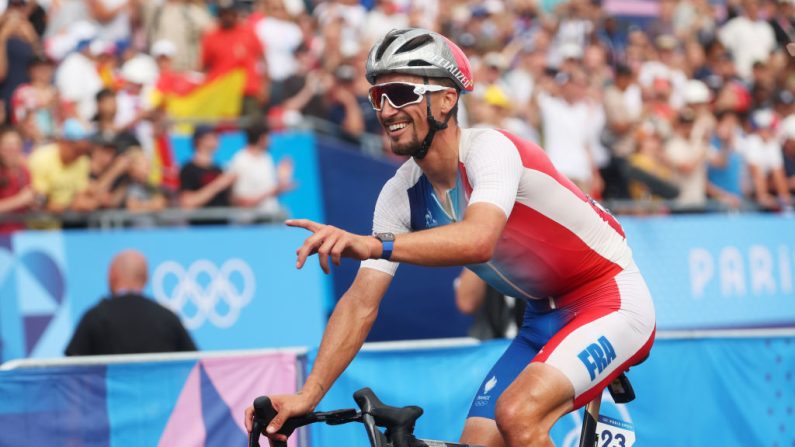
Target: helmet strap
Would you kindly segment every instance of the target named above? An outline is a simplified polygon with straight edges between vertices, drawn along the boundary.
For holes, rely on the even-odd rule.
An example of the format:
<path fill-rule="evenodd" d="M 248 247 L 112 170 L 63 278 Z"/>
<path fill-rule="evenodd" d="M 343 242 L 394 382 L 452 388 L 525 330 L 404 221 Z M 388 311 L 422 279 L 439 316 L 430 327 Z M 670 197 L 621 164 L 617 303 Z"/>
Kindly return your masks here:
<path fill-rule="evenodd" d="M 447 114 L 443 122 L 439 122 L 433 117 L 430 104 L 431 100 L 430 92 L 425 92 L 426 101 L 427 119 L 429 127 L 429 130 L 420 147 L 413 156 L 415 159 L 420 160 L 424 158 L 427 154 L 437 131 L 445 129 L 448 127 L 448 122 L 453 115 L 453 114 L 457 112 L 458 106 L 457 101 L 455 106 Z M 423 77 L 424 83 L 425 85 L 429 85 L 427 77 Z"/>

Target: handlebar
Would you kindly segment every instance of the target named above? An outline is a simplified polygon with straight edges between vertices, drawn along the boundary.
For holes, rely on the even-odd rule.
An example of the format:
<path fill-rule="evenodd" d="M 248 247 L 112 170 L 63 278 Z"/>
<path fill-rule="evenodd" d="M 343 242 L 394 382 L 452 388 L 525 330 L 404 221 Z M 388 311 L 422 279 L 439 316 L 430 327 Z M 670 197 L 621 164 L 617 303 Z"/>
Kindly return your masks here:
<path fill-rule="evenodd" d="M 299 427 L 318 422 L 323 422 L 329 425 L 337 425 L 353 422 L 359 422 L 364 423 L 371 447 L 409 447 L 413 439 L 414 424 L 422 414 L 422 408 L 411 406 L 399 408 L 386 405 L 382 403 L 370 388 L 364 388 L 354 392 L 354 399 L 362 411 L 357 411 L 353 409 L 345 409 L 326 412 L 314 412 L 301 416 L 288 419 L 278 432 L 288 437 Z M 252 430 L 249 439 L 249 447 L 260 447 L 259 440 L 260 434 L 270 423 L 277 414 L 270 399 L 266 396 L 260 396 L 254 400 L 254 414 Z M 271 447 L 287 447 L 286 442 L 270 440 Z M 382 433 L 377 427 L 382 427 L 386 429 L 386 434 Z"/>

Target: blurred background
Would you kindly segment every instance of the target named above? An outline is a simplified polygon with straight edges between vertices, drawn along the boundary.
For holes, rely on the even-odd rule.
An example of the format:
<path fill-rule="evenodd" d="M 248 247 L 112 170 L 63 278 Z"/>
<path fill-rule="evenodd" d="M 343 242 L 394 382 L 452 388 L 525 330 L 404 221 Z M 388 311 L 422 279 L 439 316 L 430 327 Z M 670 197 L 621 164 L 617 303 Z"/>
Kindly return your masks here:
<path fill-rule="evenodd" d="M 795 56 L 786 49 L 795 39 L 795 0 L 459 0 L 0 0 L 0 362 L 0 445 L 117 445 L 214 446 L 243 445 L 242 409 L 258 394 L 296 391 L 312 362 L 328 315 L 355 275 L 359 263 L 345 262 L 326 276 L 313 261 L 300 272 L 294 268 L 295 251 L 307 234 L 281 224 L 286 217 L 309 218 L 362 234 L 371 232 L 372 209 L 381 186 L 404 160 L 392 155 L 368 99 L 364 68 L 369 47 L 392 28 L 421 27 L 441 32 L 463 48 L 473 66 L 476 90 L 462 97 L 458 119 L 463 127 L 500 127 L 542 145 L 558 169 L 619 217 L 655 299 L 659 333 L 650 359 L 630 372 L 639 399 L 628 405 L 606 405 L 605 413 L 634 424 L 638 445 L 795 446 L 795 237 Z M 456 440 L 477 387 L 506 344 L 514 302 L 485 292 L 467 306 L 454 285 L 462 270 L 421 268 L 402 265 L 370 336 L 371 349 L 361 354 L 319 408 L 351 407 L 353 390 L 369 385 L 389 404 L 421 404 L 426 410 L 417 434 Z M 63 357 L 89 310 L 119 294 L 108 276 L 112 259 L 127 249 L 145 257 L 148 275 L 138 293 L 174 312 L 196 346 L 196 352 L 93 357 Z M 324 428 L 303 433 L 293 446 L 365 446 L 357 427 Z M 558 445 L 576 445 L 580 416 L 574 412 L 557 425 L 552 435 Z M 496 311 L 505 327 L 487 334 L 477 330 Z M 154 333 L 152 320 L 135 321 L 129 314 L 133 332 Z"/>

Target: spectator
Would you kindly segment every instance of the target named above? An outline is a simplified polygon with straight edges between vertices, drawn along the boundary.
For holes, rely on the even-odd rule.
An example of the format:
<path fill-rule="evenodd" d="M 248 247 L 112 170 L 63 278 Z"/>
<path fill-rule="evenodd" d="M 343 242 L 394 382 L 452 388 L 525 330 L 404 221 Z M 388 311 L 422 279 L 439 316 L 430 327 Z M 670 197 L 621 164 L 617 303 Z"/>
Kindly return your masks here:
<path fill-rule="evenodd" d="M 665 158 L 674 171 L 674 180 L 680 191 L 676 201 L 677 205 L 688 210 L 704 210 L 706 203 L 706 171 L 707 145 L 699 136 L 695 135 L 694 126 L 696 119 L 696 112 L 689 108 L 684 108 L 679 112 L 674 126 L 672 138 L 665 144 Z"/>
<path fill-rule="evenodd" d="M 607 198 L 629 198 L 629 192 L 627 188 L 626 173 L 627 157 L 635 150 L 635 134 L 642 112 L 642 97 L 640 88 L 634 81 L 634 77 L 631 68 L 620 63 L 616 68 L 615 80 L 606 90 L 604 94 L 604 106 L 606 118 L 605 130 L 602 136 L 602 141 L 608 148 L 611 154 L 609 164 L 602 170 L 601 174 L 605 180 L 605 190 L 603 196 Z"/>
<path fill-rule="evenodd" d="M 747 80 L 751 78 L 753 64 L 758 61 L 766 61 L 776 46 L 775 35 L 772 26 L 759 17 L 759 0 L 742 0 L 742 14 L 730 20 L 722 26 L 718 32 L 718 37 L 725 47 L 731 51 L 738 72 L 741 77 Z"/>
<path fill-rule="evenodd" d="M 474 273 L 465 268 L 457 278 L 454 283 L 456 306 L 461 313 L 468 315 L 473 315 L 475 320 L 468 330 L 468 336 L 482 340 L 501 338 L 513 338 L 522 324 L 525 306 L 525 301 L 504 295 L 487 284 Z"/>
<path fill-rule="evenodd" d="M 90 52 L 90 44 L 96 33 L 96 29 L 85 21 L 75 25 L 79 39 L 75 48 L 61 63 L 56 70 L 55 77 L 55 84 L 62 98 L 68 104 L 70 112 L 69 117 L 77 117 L 85 122 L 89 122 L 96 114 L 96 95 L 103 87 L 103 83 L 98 73 L 96 62 Z"/>
<path fill-rule="evenodd" d="M 708 176 L 707 195 L 733 209 L 737 209 L 742 206 L 745 193 L 743 185 L 745 170 L 745 164 L 738 144 L 741 136 L 741 131 L 737 115 L 730 111 L 721 111 L 718 115 L 718 122 L 710 142 L 707 176 Z"/>
<path fill-rule="evenodd" d="M 102 139 L 108 140 L 112 140 L 118 135 L 119 130 L 116 125 L 116 116 L 118 107 L 116 93 L 109 89 L 102 89 L 96 95 L 96 113 L 92 120 L 94 124 L 95 130 Z"/>
<path fill-rule="evenodd" d="M 181 208 L 190 209 L 202 207 L 230 207 L 230 188 L 236 180 L 236 173 L 225 173 L 214 163 L 213 156 L 219 145 L 218 136 L 214 128 L 205 126 L 197 126 L 193 135 L 194 157 L 183 166 L 180 172 L 180 196 L 179 200 Z"/>
<path fill-rule="evenodd" d="M 795 113 L 782 121 L 781 129 L 782 151 L 784 162 L 785 173 L 787 180 L 787 184 L 791 195 L 795 195 Z"/>
<path fill-rule="evenodd" d="M 143 296 L 143 290 L 148 279 L 146 258 L 140 252 L 129 250 L 117 254 L 113 259 L 109 268 L 108 277 L 110 296 L 102 300 L 83 315 L 65 351 L 66 356 L 101 355 L 188 351 L 195 351 L 197 347 L 175 314 L 156 302 Z"/>
<path fill-rule="evenodd" d="M 41 49 L 38 36 L 27 17 L 27 0 L 8 0 L 6 9 L 0 17 L 0 98 L 6 106 L 5 113 L 9 114 L 12 95 L 17 87 L 30 81 L 28 68 L 36 53 Z"/>
<path fill-rule="evenodd" d="M 142 150 L 130 149 L 127 155 L 129 158 L 129 182 L 126 187 L 124 201 L 124 206 L 128 211 L 137 212 L 155 212 L 165 209 L 168 204 L 166 195 L 163 190 L 151 181 L 151 162 L 146 156 Z M 136 226 L 148 226 L 152 222 L 147 220 L 136 220 Z"/>
<path fill-rule="evenodd" d="M 674 173 L 666 160 L 662 138 L 658 129 L 650 122 L 644 122 L 638 128 L 636 135 L 636 142 L 637 150 L 629 158 L 629 164 L 627 170 L 628 185 L 631 198 L 644 200 L 657 199 L 673 199 L 679 195 L 679 189 L 674 183 Z"/>
<path fill-rule="evenodd" d="M 28 211 L 33 204 L 35 196 L 30 185 L 30 176 L 25 164 L 22 148 L 22 140 L 20 134 L 13 127 L 5 126 L 0 129 L 0 214 L 6 215 Z M 0 234 L 12 232 L 17 230 L 24 229 L 25 225 L 21 222 L 5 221 L 0 221 Z"/>
<path fill-rule="evenodd" d="M 243 92 L 242 115 L 256 119 L 261 113 L 261 109 L 264 104 L 261 100 L 263 93 L 268 92 L 264 87 L 264 79 L 259 67 L 263 65 L 264 51 L 259 40 L 250 27 L 240 21 L 239 17 L 237 0 L 221 0 L 218 4 L 219 26 L 205 34 L 202 40 L 201 51 L 201 57 L 202 65 L 209 77 L 236 69 L 243 69 L 245 73 L 245 82 Z"/>
<path fill-rule="evenodd" d="M 75 119 L 68 119 L 64 124 L 57 142 L 36 148 L 30 156 L 29 165 L 32 181 L 32 185 L 36 193 L 42 197 L 45 210 L 55 213 L 61 213 L 65 211 L 90 211 L 96 208 L 97 204 L 89 189 L 90 160 L 87 154 L 91 151 L 90 135 L 86 127 Z"/>
<path fill-rule="evenodd" d="M 254 26 L 254 30 L 262 46 L 265 50 L 268 63 L 268 72 L 271 82 L 278 83 L 283 81 L 295 72 L 297 63 L 293 55 L 296 48 L 303 43 L 303 35 L 301 29 L 291 18 L 284 5 L 284 0 L 265 0 L 266 10 L 268 15 L 256 22 Z"/>
<path fill-rule="evenodd" d="M 365 125 L 362 107 L 370 104 L 366 97 L 357 97 L 354 85 L 355 71 L 352 66 L 347 64 L 338 66 L 334 73 L 334 84 L 325 91 L 325 99 L 328 112 L 328 119 L 340 127 L 341 137 L 357 142 L 365 130 Z"/>
<path fill-rule="evenodd" d="M 143 21 L 143 32 L 154 52 L 154 44 L 159 41 L 164 40 L 171 42 L 175 48 L 173 56 L 173 69 L 178 72 L 196 70 L 201 68 L 200 60 L 201 38 L 213 25 L 213 18 L 207 10 L 205 3 L 191 0 L 165 0 L 161 2 L 153 1 L 144 1 L 140 2 Z"/>
<path fill-rule="evenodd" d="M 54 62 L 45 56 L 38 55 L 31 61 L 28 69 L 31 83 L 21 84 L 15 91 L 11 100 L 12 120 L 24 134 L 24 139 L 34 144 L 42 144 L 53 139 L 55 135 L 56 128 L 60 118 L 59 107 L 59 95 L 53 84 Z"/>
<path fill-rule="evenodd" d="M 764 209 L 775 210 L 792 207 L 792 199 L 787 186 L 781 147 L 775 136 L 775 124 L 776 118 L 771 110 L 757 110 L 752 116 L 753 131 L 744 142 L 744 152 L 749 166 L 753 190 L 757 205 Z M 776 193 L 777 200 L 771 193 Z"/>
<path fill-rule="evenodd" d="M 293 188 L 292 177 L 292 160 L 288 158 L 282 159 L 277 168 L 268 150 L 269 142 L 268 128 L 263 125 L 253 125 L 246 129 L 246 137 L 247 145 L 235 154 L 231 161 L 228 172 L 236 176 L 231 193 L 231 200 L 232 204 L 239 207 L 255 209 L 260 212 L 276 215 L 282 210 L 277 200 L 279 195 Z"/>
<path fill-rule="evenodd" d="M 120 153 L 117 141 L 101 138 L 96 138 L 90 156 L 90 191 L 96 199 L 98 208 L 105 208 L 114 209 L 121 207 L 125 194 L 125 185 L 128 180 L 126 174 L 130 161 L 128 155 Z"/>
<path fill-rule="evenodd" d="M 550 159 L 558 170 L 569 178 L 586 193 L 594 193 L 596 188 L 600 194 L 601 178 L 592 157 L 589 145 L 591 134 L 588 121 L 589 113 L 584 96 L 586 86 L 585 75 L 579 71 L 571 74 L 564 72 L 558 73 L 552 82 L 554 86 L 538 93 L 535 98 L 541 121 L 545 147 Z"/>
<path fill-rule="evenodd" d="M 795 3 L 791 0 L 776 0 L 776 4 L 775 11 L 769 16 L 768 21 L 773 30 L 778 46 L 783 47 L 789 43 L 795 41 Z"/>

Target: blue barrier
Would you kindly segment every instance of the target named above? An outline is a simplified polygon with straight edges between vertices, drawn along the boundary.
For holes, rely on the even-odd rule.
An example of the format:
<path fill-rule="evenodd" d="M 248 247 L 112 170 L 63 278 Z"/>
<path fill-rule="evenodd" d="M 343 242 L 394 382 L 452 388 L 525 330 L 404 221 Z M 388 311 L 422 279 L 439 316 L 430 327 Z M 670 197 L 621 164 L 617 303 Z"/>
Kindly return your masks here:
<path fill-rule="evenodd" d="M 0 445 L 161 446 L 222 446 L 243 444 L 242 411 L 257 394 L 293 392 L 303 358 L 286 353 L 173 361 L 151 360 L 146 363 L 55 367 L 0 371 Z M 795 336 L 766 338 L 658 339 L 647 361 L 628 372 L 638 398 L 626 406 L 603 402 L 602 414 L 634 424 L 638 446 L 651 447 L 684 446 L 787 446 L 795 442 L 795 428 L 791 423 L 795 414 Z M 318 406 L 319 410 L 354 407 L 352 392 L 368 385 L 389 405 L 421 405 L 426 411 L 417 424 L 416 435 L 433 439 L 456 439 L 460 433 L 469 404 L 488 369 L 508 344 L 503 340 L 468 346 L 362 351 Z M 368 441 L 360 424 L 337 427 L 313 426 L 310 441 L 300 447 L 365 447 Z M 553 441 L 560 447 L 575 447 L 581 421 L 579 412 L 564 416 L 552 430 Z M 311 352 L 308 360 L 314 363 L 316 353 Z"/>
<path fill-rule="evenodd" d="M 795 338 L 743 339 L 658 340 L 647 362 L 633 368 L 628 374 L 637 392 L 637 400 L 627 405 L 616 405 L 609 401 L 604 403 L 602 413 L 635 424 L 638 446 L 651 447 L 720 445 L 731 446 L 791 445 L 795 440 L 795 430 L 791 422 L 795 416 Z M 458 439 L 471 400 L 490 366 L 507 346 L 505 340 L 469 347 L 422 350 L 369 352 L 360 354 L 332 388 L 318 408 L 323 409 L 353 407 L 352 394 L 359 387 L 370 386 L 386 402 L 395 405 L 418 404 L 427 410 L 417 425 L 417 435 L 434 439 Z M 317 427 L 313 432 L 313 447 L 366 447 L 367 443 L 360 425 L 349 427 Z M 582 419 L 579 413 L 571 413 L 560 420 L 551 431 L 556 446 L 575 447 Z"/>
<path fill-rule="evenodd" d="M 3 360 L 24 357 L 56 357 L 61 355 L 83 313 L 107 293 L 107 268 L 113 255 L 122 249 L 135 248 L 143 252 L 149 260 L 150 282 L 145 293 L 175 309 L 201 349 L 210 350 L 309 345 L 318 344 L 325 319 L 324 306 L 329 288 L 326 277 L 314 262 L 299 271 L 287 259 L 293 259 L 295 248 L 301 244 L 305 236 L 301 230 L 277 226 L 243 228 L 210 228 L 139 230 L 120 232 L 65 231 L 56 233 L 36 232 L 19 232 L 6 241 L 4 274 L 0 279 L 2 327 Z M 196 304 L 198 299 L 210 299 L 215 305 L 208 311 L 202 311 Z"/>

